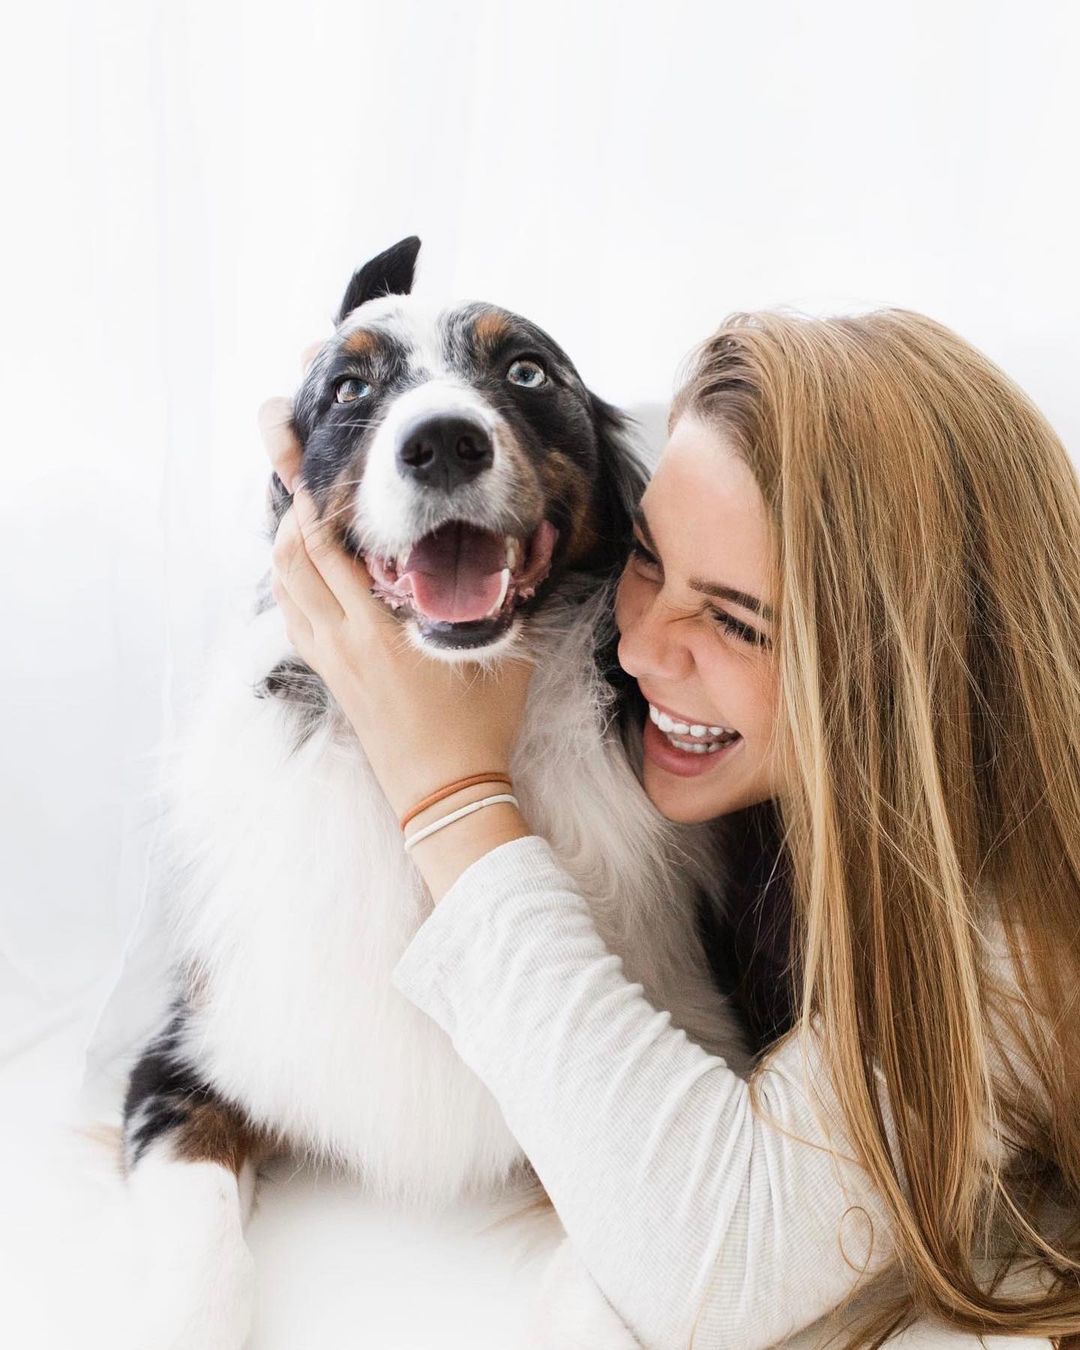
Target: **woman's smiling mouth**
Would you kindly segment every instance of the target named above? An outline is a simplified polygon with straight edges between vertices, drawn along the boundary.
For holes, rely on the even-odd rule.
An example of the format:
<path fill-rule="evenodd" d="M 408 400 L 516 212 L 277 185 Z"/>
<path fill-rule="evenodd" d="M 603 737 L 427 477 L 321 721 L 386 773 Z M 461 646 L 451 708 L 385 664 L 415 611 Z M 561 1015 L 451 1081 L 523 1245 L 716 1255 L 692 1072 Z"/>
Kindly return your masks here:
<path fill-rule="evenodd" d="M 675 713 L 647 699 L 650 720 L 666 736 L 681 748 L 706 752 L 717 749 L 738 739 L 740 735 L 734 728 L 708 723 Z"/>
<path fill-rule="evenodd" d="M 685 720 L 648 699 L 648 716 L 643 729 L 643 747 L 646 758 L 661 768 L 680 777 L 694 776 L 717 767 L 742 743 L 742 735 L 733 729 L 718 724 Z"/>

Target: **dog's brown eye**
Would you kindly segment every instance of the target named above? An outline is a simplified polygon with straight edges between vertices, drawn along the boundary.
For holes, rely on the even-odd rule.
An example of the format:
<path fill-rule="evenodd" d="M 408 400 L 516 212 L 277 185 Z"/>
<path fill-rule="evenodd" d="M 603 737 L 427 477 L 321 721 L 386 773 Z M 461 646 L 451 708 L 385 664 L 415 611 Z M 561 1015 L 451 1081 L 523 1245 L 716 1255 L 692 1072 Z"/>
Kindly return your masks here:
<path fill-rule="evenodd" d="M 547 378 L 545 370 L 536 362 L 526 359 L 514 360 L 507 372 L 507 378 L 509 382 L 528 388 L 535 388 L 544 384 Z"/>
<path fill-rule="evenodd" d="M 363 399 L 369 396 L 371 392 L 371 386 L 358 378 L 351 377 L 340 381 L 336 387 L 335 395 L 337 403 L 349 403 Z"/>

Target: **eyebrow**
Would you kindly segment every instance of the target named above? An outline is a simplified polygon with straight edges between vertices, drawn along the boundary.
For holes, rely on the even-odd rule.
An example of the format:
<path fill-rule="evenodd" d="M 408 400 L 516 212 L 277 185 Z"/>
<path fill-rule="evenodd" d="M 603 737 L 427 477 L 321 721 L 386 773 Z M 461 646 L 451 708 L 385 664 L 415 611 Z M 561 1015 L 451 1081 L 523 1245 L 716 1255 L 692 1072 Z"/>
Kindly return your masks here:
<path fill-rule="evenodd" d="M 691 578 L 687 584 L 696 591 L 730 601 L 759 615 L 770 622 L 774 622 L 774 614 L 771 608 L 750 594 L 734 588 L 706 581 L 700 578 Z M 634 511 L 633 520 L 641 531 L 653 552 L 659 555 L 659 551 L 642 509 L 639 505 Z"/>

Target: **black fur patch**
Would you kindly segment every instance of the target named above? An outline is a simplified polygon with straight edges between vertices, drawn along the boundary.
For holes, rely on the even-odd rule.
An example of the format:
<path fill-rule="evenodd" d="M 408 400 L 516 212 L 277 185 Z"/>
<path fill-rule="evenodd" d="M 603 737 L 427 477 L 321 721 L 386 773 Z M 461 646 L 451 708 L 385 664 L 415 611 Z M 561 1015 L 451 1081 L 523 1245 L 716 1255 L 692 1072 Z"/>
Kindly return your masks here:
<path fill-rule="evenodd" d="M 331 694 L 320 676 L 298 657 L 288 657 L 279 662 L 254 688 L 256 698 L 274 697 L 283 700 L 294 708 L 297 720 L 294 750 L 298 749 L 306 742 L 330 711 L 333 701 Z"/>
<path fill-rule="evenodd" d="M 339 343 L 315 363 L 294 398 L 293 428 L 303 448 L 302 472 L 304 484 L 318 503 L 330 489 L 355 450 L 373 434 L 388 405 L 416 381 L 408 369 L 408 351 L 389 334 L 380 334 L 378 345 L 372 352 L 358 356 Z M 335 394 L 338 383 L 345 378 L 361 378 L 373 385 L 376 392 L 369 398 L 352 404 L 336 402 Z M 284 500 L 275 503 L 283 515 L 291 500 L 286 493 Z"/>
<path fill-rule="evenodd" d="M 798 1016 L 798 992 L 801 974 L 792 961 L 790 947 L 793 906 L 790 858 L 783 843 L 779 809 L 773 798 L 723 817 L 716 823 L 728 862 L 728 881 L 721 896 L 703 897 L 697 913 L 698 928 L 716 985 L 732 996 L 749 1034 L 754 1052 L 758 1055 L 793 1026 Z"/>
<path fill-rule="evenodd" d="M 176 1131 L 186 1123 L 196 1108 L 220 1103 L 218 1096 L 180 1056 L 179 1046 L 185 1015 L 179 1010 L 165 1032 L 148 1046 L 132 1071 L 124 1103 L 124 1132 L 125 1152 L 129 1165 L 133 1166 L 154 1142 Z"/>

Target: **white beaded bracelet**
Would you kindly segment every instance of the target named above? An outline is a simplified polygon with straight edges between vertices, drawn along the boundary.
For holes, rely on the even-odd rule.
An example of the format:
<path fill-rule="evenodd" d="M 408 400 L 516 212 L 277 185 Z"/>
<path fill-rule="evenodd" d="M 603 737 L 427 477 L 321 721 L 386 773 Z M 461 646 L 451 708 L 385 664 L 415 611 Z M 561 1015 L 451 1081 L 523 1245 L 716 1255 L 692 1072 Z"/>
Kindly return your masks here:
<path fill-rule="evenodd" d="M 488 805 L 504 802 L 519 806 L 517 798 L 511 794 L 498 794 L 468 804 L 453 811 L 406 837 L 404 845 L 406 852 L 417 842 L 447 825 Z"/>

